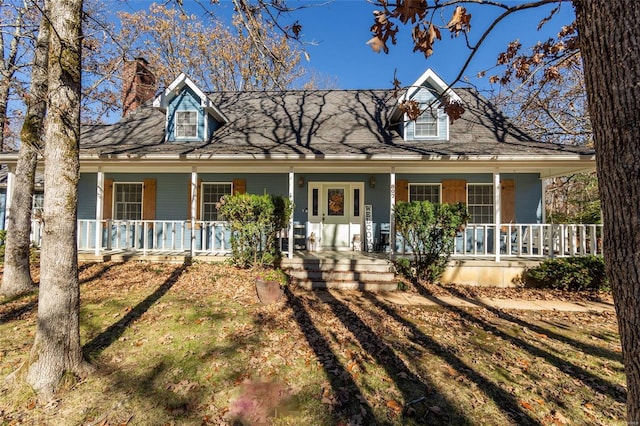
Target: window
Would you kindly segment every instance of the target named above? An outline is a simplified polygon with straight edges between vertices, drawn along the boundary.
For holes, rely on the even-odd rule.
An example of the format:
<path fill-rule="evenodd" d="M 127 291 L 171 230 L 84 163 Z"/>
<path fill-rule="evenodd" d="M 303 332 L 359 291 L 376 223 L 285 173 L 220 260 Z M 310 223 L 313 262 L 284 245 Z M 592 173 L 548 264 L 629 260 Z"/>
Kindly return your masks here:
<path fill-rule="evenodd" d="M 214 221 L 223 220 L 221 216 L 219 216 L 216 205 L 224 195 L 230 195 L 232 192 L 232 183 L 202 183 L 202 220 L 207 221 Z"/>
<path fill-rule="evenodd" d="M 117 220 L 142 220 L 143 188 L 143 183 L 114 183 L 114 218 Z"/>
<path fill-rule="evenodd" d="M 409 184 L 409 201 L 428 201 L 432 203 L 440 203 L 440 184 Z"/>
<path fill-rule="evenodd" d="M 418 138 L 429 137 L 438 137 L 438 111 L 431 109 L 427 109 L 416 119 L 415 124 L 414 137 Z M 425 108 L 425 106 L 421 106 L 421 108 Z"/>
<path fill-rule="evenodd" d="M 494 222 L 493 191 L 493 184 L 468 184 L 468 201 L 467 206 L 471 223 L 481 224 L 492 223 Z"/>
<path fill-rule="evenodd" d="M 197 131 L 197 127 L 198 115 L 197 111 L 176 111 L 176 123 L 175 134 L 177 138 L 194 138 L 198 136 Z"/>
<path fill-rule="evenodd" d="M 33 194 L 32 209 L 32 216 L 37 217 L 42 217 L 43 211 L 44 193 L 37 193 L 37 192 Z"/>

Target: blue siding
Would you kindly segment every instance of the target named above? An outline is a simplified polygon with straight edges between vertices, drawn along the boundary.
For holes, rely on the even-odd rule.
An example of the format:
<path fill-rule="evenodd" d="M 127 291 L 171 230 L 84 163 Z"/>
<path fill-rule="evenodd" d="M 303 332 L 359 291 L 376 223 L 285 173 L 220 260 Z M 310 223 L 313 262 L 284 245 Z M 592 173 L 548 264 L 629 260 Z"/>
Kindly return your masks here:
<path fill-rule="evenodd" d="M 415 122 L 411 120 L 406 122 L 405 129 L 406 140 L 448 140 L 448 119 L 446 114 L 443 109 L 439 108 L 438 111 L 438 137 L 422 137 L 418 138 L 414 137 Z M 434 94 L 426 88 L 421 88 L 412 95 L 411 100 L 415 100 L 422 104 L 429 104 L 435 100 Z"/>
<path fill-rule="evenodd" d="M 295 175 L 294 202 L 294 221 L 303 223 L 307 222 L 308 195 L 307 190 L 309 182 L 335 181 L 354 182 L 364 182 L 364 202 L 373 206 L 373 219 L 375 223 L 388 222 L 390 207 L 389 192 L 390 178 L 389 174 L 309 174 L 303 173 Z M 113 178 L 115 182 L 140 182 L 148 178 L 156 178 L 156 220 L 186 220 L 188 216 L 190 173 L 157 174 L 135 173 L 106 173 L 105 178 Z M 530 174 L 502 174 L 502 179 L 514 179 L 516 198 L 516 221 L 522 223 L 542 223 L 542 188 L 539 174 Z M 272 194 L 288 197 L 288 173 L 270 174 L 266 173 L 256 174 L 224 174 L 202 173 L 197 176 L 203 182 L 230 182 L 238 177 L 246 179 L 247 192 L 254 194 Z M 95 219 L 96 197 L 96 173 L 83 173 L 80 178 L 78 215 L 80 219 Z M 464 179 L 470 183 L 491 183 L 493 179 L 492 174 L 472 174 L 456 173 L 454 174 L 397 174 L 396 180 L 406 179 L 411 183 L 440 183 L 445 179 Z M 304 177 L 305 184 L 302 188 L 296 184 L 300 176 Z M 374 188 L 369 187 L 369 178 L 375 176 L 376 184 Z M 0 191 L 0 208 L 4 208 L 4 193 Z"/>
<path fill-rule="evenodd" d="M 97 185 L 97 173 L 81 173 L 79 182 L 78 193 L 78 219 L 83 219 L 87 220 L 91 219 L 95 219 L 96 215 Z"/>
<path fill-rule="evenodd" d="M 197 138 L 191 138 L 191 140 L 203 140 L 204 136 L 204 125 L 206 113 L 200 104 L 201 102 L 199 97 L 188 87 L 184 87 L 182 91 L 174 98 L 170 102 L 168 108 L 168 140 L 170 141 L 181 140 L 179 141 L 190 140 L 186 138 L 177 139 L 175 133 L 175 113 L 178 111 L 198 111 L 198 134 Z"/>
<path fill-rule="evenodd" d="M 515 179 L 515 194 L 516 216 L 516 221 L 520 223 L 542 223 L 543 213 L 542 186 L 542 182 L 538 173 L 523 174 L 503 175 L 503 179 L 511 178 Z"/>
<path fill-rule="evenodd" d="M 206 114 L 206 118 L 208 126 L 208 133 L 206 136 L 207 140 L 210 139 L 214 132 L 220 127 L 220 123 L 219 123 L 212 117 L 208 114 Z"/>

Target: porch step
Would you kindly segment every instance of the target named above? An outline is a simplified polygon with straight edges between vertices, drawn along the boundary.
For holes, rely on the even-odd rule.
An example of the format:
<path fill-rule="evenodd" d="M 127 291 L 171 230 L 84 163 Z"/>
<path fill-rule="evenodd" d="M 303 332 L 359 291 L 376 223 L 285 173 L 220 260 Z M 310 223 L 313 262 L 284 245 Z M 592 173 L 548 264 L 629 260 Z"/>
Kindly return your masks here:
<path fill-rule="evenodd" d="M 306 252 L 291 259 L 286 259 L 282 261 L 281 267 L 287 271 L 295 283 L 306 289 L 335 289 L 377 291 L 392 291 L 397 289 L 397 283 L 392 265 L 387 259 L 381 256 L 356 252 L 329 252 L 317 253 Z"/>

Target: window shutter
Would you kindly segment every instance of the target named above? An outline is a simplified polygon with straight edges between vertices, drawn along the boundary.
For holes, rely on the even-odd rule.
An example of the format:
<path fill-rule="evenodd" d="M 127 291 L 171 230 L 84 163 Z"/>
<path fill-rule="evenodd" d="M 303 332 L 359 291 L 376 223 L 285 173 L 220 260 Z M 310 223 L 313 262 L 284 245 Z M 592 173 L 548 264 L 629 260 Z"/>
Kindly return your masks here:
<path fill-rule="evenodd" d="M 446 179 L 442 181 L 442 203 L 453 204 L 459 202 L 466 203 L 466 188 L 467 190 L 466 180 L 462 179 Z"/>
<path fill-rule="evenodd" d="M 112 219 L 113 211 L 113 192 L 114 180 L 110 178 L 104 178 L 103 195 L 103 220 L 107 220 Z"/>
<path fill-rule="evenodd" d="M 245 194 L 246 192 L 246 179 L 240 178 L 236 178 L 238 179 L 233 179 L 232 183 L 233 189 L 233 195 L 241 194 Z"/>
<path fill-rule="evenodd" d="M 501 219 L 502 223 L 515 223 L 516 219 L 515 214 L 515 180 L 511 179 L 506 179 L 501 181 Z"/>
<path fill-rule="evenodd" d="M 198 178 L 197 182 L 196 195 L 196 216 L 195 220 L 200 220 L 201 216 L 201 198 L 202 180 Z M 191 181 L 189 181 L 188 189 L 187 204 L 187 220 L 191 220 Z"/>
<path fill-rule="evenodd" d="M 396 202 L 403 201 L 408 202 L 409 200 L 409 181 L 407 180 L 400 179 L 396 180 L 396 191 L 395 200 Z"/>
<path fill-rule="evenodd" d="M 154 220 L 156 215 L 156 179 L 144 179 L 143 184 L 143 215 L 142 220 Z"/>

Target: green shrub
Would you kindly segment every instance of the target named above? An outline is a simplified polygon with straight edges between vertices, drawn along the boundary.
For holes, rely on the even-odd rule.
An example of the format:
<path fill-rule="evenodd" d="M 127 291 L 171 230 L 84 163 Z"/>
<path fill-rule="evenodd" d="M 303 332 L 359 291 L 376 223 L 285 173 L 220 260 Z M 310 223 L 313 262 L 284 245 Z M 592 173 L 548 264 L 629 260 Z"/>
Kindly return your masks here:
<path fill-rule="evenodd" d="M 290 200 L 281 196 L 268 195 L 238 194 L 224 197 L 218 206 L 220 212 L 226 221 L 231 231 L 232 262 L 237 266 L 245 268 L 265 266 L 269 267 L 275 265 L 279 259 L 280 255 L 278 244 L 278 234 L 283 228 L 287 227 L 291 213 Z"/>
<path fill-rule="evenodd" d="M 536 267 L 532 268 L 527 268 L 524 272 L 522 277 L 524 285 L 529 287 L 558 289 L 570 291 L 576 291 L 593 290 L 602 291 L 609 290 L 609 285 L 605 275 L 604 259 L 600 256 L 581 256 L 575 257 L 549 259 L 544 261 Z"/>
<path fill-rule="evenodd" d="M 469 217 L 465 205 L 461 203 L 453 204 L 436 204 L 425 201 L 415 202 L 399 202 L 394 206 L 396 230 L 402 237 L 412 253 L 412 258 L 397 259 L 396 267 L 401 274 L 412 280 L 426 280 L 432 282 L 438 281 L 444 271 L 454 247 L 456 234 L 466 223 Z"/>

